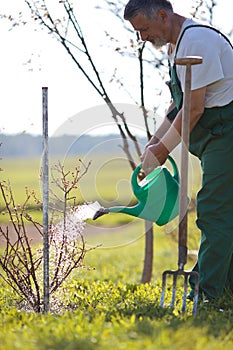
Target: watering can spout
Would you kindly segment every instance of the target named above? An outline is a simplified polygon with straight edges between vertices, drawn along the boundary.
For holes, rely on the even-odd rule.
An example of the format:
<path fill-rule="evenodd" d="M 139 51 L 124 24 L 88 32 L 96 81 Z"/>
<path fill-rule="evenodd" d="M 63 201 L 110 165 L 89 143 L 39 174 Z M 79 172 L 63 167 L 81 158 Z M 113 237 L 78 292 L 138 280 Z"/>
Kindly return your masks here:
<path fill-rule="evenodd" d="M 137 205 L 130 207 L 124 206 L 120 206 L 110 207 L 109 210 L 110 213 L 122 213 L 137 217 L 144 218 L 141 215 L 143 208 L 143 207 L 142 203 L 138 203 Z"/>
<path fill-rule="evenodd" d="M 137 217 L 146 219 L 144 217 L 140 215 L 143 209 L 143 205 L 140 203 L 139 203 L 136 205 L 131 207 L 123 206 L 116 206 L 108 208 L 104 208 L 102 207 L 94 214 L 93 219 L 94 220 L 95 220 L 104 215 L 110 213 L 122 213 Z"/>
<path fill-rule="evenodd" d="M 93 217 L 93 220 L 95 220 L 100 217 L 104 215 L 109 213 L 110 211 L 109 209 L 101 207 L 102 208 L 99 208 L 96 212 Z"/>
<path fill-rule="evenodd" d="M 112 213 L 122 213 L 134 216 L 139 216 L 141 209 L 140 211 L 139 205 L 137 205 L 132 207 L 120 206 L 116 206 L 108 208 L 104 208 L 102 207 L 96 211 L 98 212 L 94 213 L 93 220 L 95 220 L 102 216 L 111 212 Z"/>
<path fill-rule="evenodd" d="M 177 167 L 173 159 L 169 156 L 168 158 L 172 165 L 174 174 L 173 176 L 166 167 L 162 166 L 159 167 L 154 170 L 139 183 L 138 182 L 138 175 L 141 169 L 141 165 L 138 166 L 133 173 L 131 183 L 134 194 L 138 200 L 138 204 L 130 207 L 122 206 L 118 206 L 107 208 L 100 208 L 95 214 L 93 218 L 94 220 L 103 215 L 109 213 L 123 213 L 153 222 L 160 226 L 164 225 L 178 215 L 179 199 L 179 176 Z"/>

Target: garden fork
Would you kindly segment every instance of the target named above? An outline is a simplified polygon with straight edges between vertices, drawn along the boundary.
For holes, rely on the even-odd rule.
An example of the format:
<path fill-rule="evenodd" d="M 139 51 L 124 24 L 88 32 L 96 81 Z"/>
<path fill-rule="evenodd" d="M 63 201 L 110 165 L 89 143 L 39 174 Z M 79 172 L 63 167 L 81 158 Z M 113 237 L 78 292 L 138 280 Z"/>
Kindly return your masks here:
<path fill-rule="evenodd" d="M 181 177 L 180 182 L 179 205 L 179 217 L 178 240 L 178 270 L 167 270 L 162 273 L 162 289 L 160 306 L 164 305 L 165 294 L 167 275 L 173 275 L 172 296 L 170 306 L 174 307 L 176 296 L 177 277 L 180 275 L 184 275 L 184 290 L 181 310 L 183 313 L 186 309 L 186 305 L 188 282 L 188 278 L 193 275 L 195 282 L 194 301 L 192 313 L 195 314 L 197 309 L 199 284 L 199 274 L 194 271 L 184 271 L 184 266 L 187 261 L 187 209 L 188 187 L 188 159 L 189 137 L 190 113 L 191 85 L 191 66 L 202 63 L 202 58 L 198 56 L 189 56 L 184 58 L 176 59 L 175 63 L 179 65 L 186 65 L 184 98 L 184 104 L 182 116 L 181 145 Z"/>

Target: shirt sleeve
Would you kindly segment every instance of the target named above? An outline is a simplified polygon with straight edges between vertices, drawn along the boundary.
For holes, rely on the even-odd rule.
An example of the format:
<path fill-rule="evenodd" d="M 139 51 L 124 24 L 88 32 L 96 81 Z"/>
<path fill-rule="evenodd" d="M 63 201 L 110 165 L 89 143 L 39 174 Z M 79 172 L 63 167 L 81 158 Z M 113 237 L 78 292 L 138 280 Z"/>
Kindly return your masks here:
<path fill-rule="evenodd" d="M 179 58 L 189 56 L 200 56 L 203 58 L 203 62 L 201 64 L 192 66 L 192 75 L 191 90 L 195 90 L 211 84 L 216 82 L 224 78 L 224 75 L 221 62 L 220 55 L 220 51 L 218 47 L 217 43 L 219 39 L 219 34 L 214 32 L 212 34 L 212 30 L 204 28 L 196 28 L 188 29 L 181 41 L 176 57 Z M 179 79 L 181 83 L 182 91 L 184 91 L 185 74 L 185 66 L 181 66 L 177 65 L 177 74 Z"/>

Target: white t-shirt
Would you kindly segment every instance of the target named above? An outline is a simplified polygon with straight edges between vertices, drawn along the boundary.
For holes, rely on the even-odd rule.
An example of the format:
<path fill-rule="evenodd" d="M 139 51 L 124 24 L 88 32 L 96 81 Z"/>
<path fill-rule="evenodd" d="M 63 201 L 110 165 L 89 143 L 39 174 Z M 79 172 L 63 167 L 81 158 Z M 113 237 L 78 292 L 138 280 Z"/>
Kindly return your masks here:
<path fill-rule="evenodd" d="M 186 30 L 180 42 L 176 57 L 180 58 L 188 56 L 201 56 L 203 60 L 202 64 L 192 66 L 192 80 L 191 89 L 194 90 L 202 87 L 207 86 L 206 94 L 205 107 L 208 108 L 227 105 L 229 103 L 233 100 L 233 50 L 227 40 L 214 30 L 202 27 L 195 28 L 190 28 Z M 176 65 L 176 68 L 178 77 L 181 83 L 182 90 L 184 91 L 185 73 L 185 66 Z M 187 26 L 195 24 L 200 24 L 188 18 L 183 24 L 181 31 Z"/>

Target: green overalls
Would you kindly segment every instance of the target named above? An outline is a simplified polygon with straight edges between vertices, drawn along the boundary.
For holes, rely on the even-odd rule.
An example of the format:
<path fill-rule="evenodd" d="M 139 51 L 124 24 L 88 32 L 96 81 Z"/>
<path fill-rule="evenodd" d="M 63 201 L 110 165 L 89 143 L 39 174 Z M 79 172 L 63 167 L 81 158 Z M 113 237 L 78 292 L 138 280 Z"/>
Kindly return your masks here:
<path fill-rule="evenodd" d="M 202 178 L 202 187 L 197 196 L 197 225 L 201 232 L 201 239 L 197 262 L 193 270 L 198 271 L 200 276 L 200 295 L 204 294 L 211 299 L 215 299 L 219 296 L 227 289 L 233 291 L 233 102 L 223 107 L 206 108 L 203 114 L 190 134 L 190 144 L 189 151 L 200 159 L 203 173 Z M 170 86 L 173 99 L 176 105 L 176 111 L 167 116 L 170 120 L 174 119 L 177 111 L 182 107 L 182 100 L 183 96 L 179 80 L 176 73 L 176 69 L 175 64 L 170 70 L 171 79 Z M 194 280 L 190 278 L 190 284 L 192 289 L 194 289 Z M 176 49 L 177 53 L 179 44 L 184 32 L 183 32 Z M 192 26 L 189 26 L 184 29 L 186 30 Z"/>

